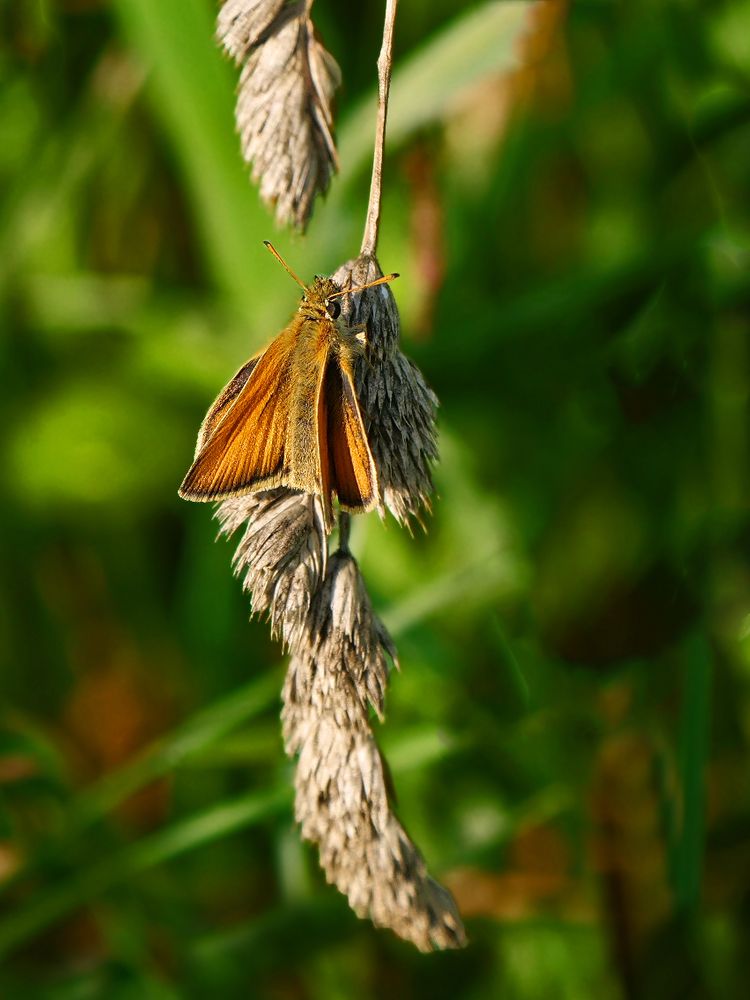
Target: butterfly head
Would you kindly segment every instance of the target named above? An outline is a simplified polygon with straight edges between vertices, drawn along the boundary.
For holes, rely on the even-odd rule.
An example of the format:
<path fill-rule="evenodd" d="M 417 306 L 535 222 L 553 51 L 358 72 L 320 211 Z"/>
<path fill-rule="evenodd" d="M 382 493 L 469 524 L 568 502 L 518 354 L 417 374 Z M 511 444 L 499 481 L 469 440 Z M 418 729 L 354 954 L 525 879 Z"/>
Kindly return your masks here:
<path fill-rule="evenodd" d="M 340 317 L 341 307 L 339 296 L 340 290 L 337 284 L 330 278 L 315 276 L 310 285 L 305 289 L 299 309 L 305 315 L 315 319 L 328 319 L 334 322 Z"/>

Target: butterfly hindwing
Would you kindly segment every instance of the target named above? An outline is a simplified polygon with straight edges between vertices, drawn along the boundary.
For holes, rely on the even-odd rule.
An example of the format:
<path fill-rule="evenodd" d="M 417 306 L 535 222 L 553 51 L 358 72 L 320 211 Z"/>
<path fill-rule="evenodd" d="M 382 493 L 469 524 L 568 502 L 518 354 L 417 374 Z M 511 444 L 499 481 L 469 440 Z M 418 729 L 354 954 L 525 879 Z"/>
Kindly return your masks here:
<path fill-rule="evenodd" d="M 323 508 L 324 520 L 327 527 L 331 525 L 333 519 L 332 510 L 332 498 L 333 486 L 331 476 L 331 465 L 329 451 L 329 407 L 327 370 L 335 362 L 331 361 L 320 371 L 317 389 L 316 410 L 317 421 L 316 434 L 318 471 Z"/>
<path fill-rule="evenodd" d="M 356 512 L 371 510 L 378 502 L 378 489 L 376 469 L 368 441 L 353 382 L 353 372 L 348 360 L 343 357 L 329 361 L 324 392 L 327 399 L 328 453 L 331 483 L 341 506 L 349 511 Z"/>

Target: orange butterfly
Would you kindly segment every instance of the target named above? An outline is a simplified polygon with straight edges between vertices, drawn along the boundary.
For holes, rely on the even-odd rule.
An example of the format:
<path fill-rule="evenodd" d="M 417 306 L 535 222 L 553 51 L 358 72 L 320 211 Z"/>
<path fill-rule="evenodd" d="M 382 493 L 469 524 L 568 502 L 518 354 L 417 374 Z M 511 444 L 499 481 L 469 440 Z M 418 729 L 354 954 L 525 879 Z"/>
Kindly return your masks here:
<path fill-rule="evenodd" d="M 195 501 L 213 501 L 282 486 L 321 497 L 327 531 L 333 524 L 332 501 L 334 494 L 343 510 L 361 512 L 372 510 L 379 502 L 378 478 L 355 390 L 354 369 L 357 358 L 364 353 L 363 334 L 342 324 L 338 297 L 395 279 L 394 273 L 356 289 L 342 291 L 332 279 L 317 277 L 306 287 L 267 241 L 266 245 L 303 289 L 299 310 L 289 324 L 267 348 L 249 360 L 221 392 L 204 419 L 198 435 L 196 457 L 179 490 L 180 497 Z"/>

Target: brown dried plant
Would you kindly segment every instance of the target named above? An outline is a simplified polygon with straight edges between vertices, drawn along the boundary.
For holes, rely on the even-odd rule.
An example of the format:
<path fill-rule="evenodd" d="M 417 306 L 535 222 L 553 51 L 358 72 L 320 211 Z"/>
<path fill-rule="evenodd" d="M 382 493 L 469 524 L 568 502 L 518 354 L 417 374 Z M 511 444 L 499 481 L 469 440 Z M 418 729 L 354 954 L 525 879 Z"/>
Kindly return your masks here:
<path fill-rule="evenodd" d="M 251 595 L 252 613 L 268 616 L 274 633 L 292 655 L 283 691 L 283 733 L 287 754 L 298 757 L 295 785 L 295 814 L 305 838 L 317 844 L 325 877 L 345 894 L 356 913 L 414 943 L 421 951 L 463 946 L 465 932 L 451 894 L 428 875 L 423 858 L 394 813 L 388 771 L 373 735 L 371 711 L 382 721 L 390 664 L 397 662 L 394 643 L 372 607 L 359 566 L 349 550 L 349 513 L 339 513 L 338 548 L 329 555 L 327 525 L 319 497 L 281 488 L 224 500 L 216 510 L 223 534 L 241 534 L 233 565 Z M 341 314 L 350 326 L 364 328 L 366 348 L 356 367 L 357 392 L 378 474 L 381 515 L 387 508 L 402 525 L 420 517 L 432 493 L 431 466 L 437 457 L 435 422 L 437 401 L 416 366 L 401 353 L 399 313 L 389 285 L 345 295 Z M 332 277 L 342 289 L 358 288 L 382 275 L 376 254 L 380 215 L 383 155 L 396 0 L 387 0 L 383 46 L 378 63 L 380 95 L 371 191 L 361 255 L 341 266 Z M 287 7 L 280 1 L 227 0 L 220 16 L 220 33 L 231 53 L 246 62 L 243 77 L 251 84 L 253 54 L 277 31 L 280 19 L 308 17 L 309 4 Z M 282 106 L 289 92 L 286 67 L 277 66 L 276 84 L 267 73 L 262 84 L 269 104 Z M 277 207 L 312 203 L 282 185 L 274 190 Z M 310 172 L 319 170 L 318 147 L 311 145 L 288 155 L 311 157 Z M 292 178 L 304 176 L 304 163 L 295 161 L 286 176 L 293 189 Z M 245 122 L 242 94 L 237 108 L 241 130 Z M 296 67 L 297 48 L 288 56 Z"/>
<path fill-rule="evenodd" d="M 338 164 L 333 132 L 332 97 L 340 82 L 340 71 L 335 60 L 317 38 L 310 14 L 313 0 L 289 4 L 284 0 L 226 0 L 218 16 L 217 34 L 224 48 L 242 68 L 237 94 L 236 119 L 244 158 L 253 167 L 253 180 L 259 183 L 262 199 L 275 207 L 277 220 L 304 230 L 312 213 L 315 197 L 326 190 Z"/>

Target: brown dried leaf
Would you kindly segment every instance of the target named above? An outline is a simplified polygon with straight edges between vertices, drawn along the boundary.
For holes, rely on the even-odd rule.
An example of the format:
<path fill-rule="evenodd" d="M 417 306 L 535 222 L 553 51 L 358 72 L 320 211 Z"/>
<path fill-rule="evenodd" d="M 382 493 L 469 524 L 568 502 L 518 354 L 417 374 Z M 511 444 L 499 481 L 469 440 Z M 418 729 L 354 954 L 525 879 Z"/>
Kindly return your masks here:
<path fill-rule="evenodd" d="M 236 120 L 242 143 L 243 156 L 253 169 L 253 180 L 259 183 L 262 198 L 275 207 L 278 220 L 304 230 L 309 220 L 316 195 L 325 192 L 338 165 L 333 133 L 332 100 L 340 81 L 340 71 L 334 59 L 317 39 L 309 13 L 312 0 L 286 5 L 283 0 L 226 0 L 218 17 L 218 36 L 225 48 L 242 67 L 236 109 Z"/>

